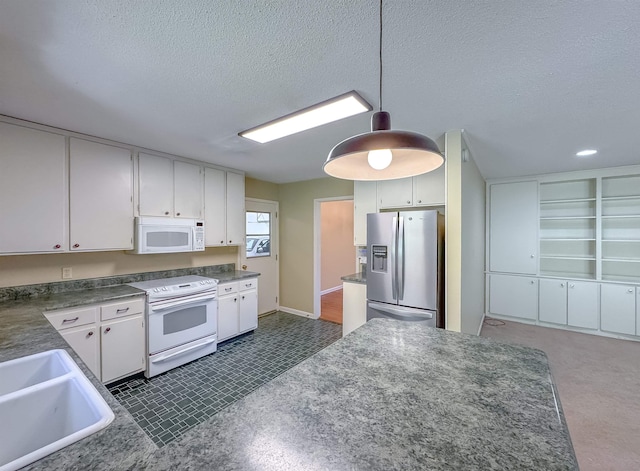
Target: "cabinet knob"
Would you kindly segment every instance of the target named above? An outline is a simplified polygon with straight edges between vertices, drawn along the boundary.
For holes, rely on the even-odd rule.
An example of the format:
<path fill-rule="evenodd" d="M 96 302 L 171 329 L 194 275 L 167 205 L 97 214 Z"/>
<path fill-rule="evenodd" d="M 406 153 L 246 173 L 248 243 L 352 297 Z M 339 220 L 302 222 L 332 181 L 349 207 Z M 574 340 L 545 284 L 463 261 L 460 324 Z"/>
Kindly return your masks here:
<path fill-rule="evenodd" d="M 232 240 L 229 240 L 229 243 L 232 243 Z"/>
<path fill-rule="evenodd" d="M 105 330 L 105 334 L 106 333 L 110 332 L 111 328 L 109 327 L 108 326 Z"/>
<path fill-rule="evenodd" d="M 418 200 L 418 203 L 422 203 L 422 200 Z"/>
<path fill-rule="evenodd" d="M 532 259 L 536 257 L 532 254 L 531 256 L 530 254 L 530 258 Z"/>
<path fill-rule="evenodd" d="M 55 246 L 54 244 L 54 249 L 60 249 L 61 247 L 61 245 L 60 244 L 56 244 Z"/>
<path fill-rule="evenodd" d="M 73 245 L 73 248 L 78 248 L 81 246 L 77 243 Z"/>
<path fill-rule="evenodd" d="M 407 204 L 411 204 L 410 200 L 407 200 Z"/>
<path fill-rule="evenodd" d="M 182 213 L 178 212 L 177 211 L 176 216 L 180 216 L 180 214 Z"/>
<path fill-rule="evenodd" d="M 165 211 L 164 213 L 165 215 L 169 215 L 169 211 Z"/>
<path fill-rule="evenodd" d="M 631 287 L 629 290 L 628 288 L 628 293 L 632 293 L 633 291 L 633 290 Z"/>
<path fill-rule="evenodd" d="M 244 294 L 242 297 L 243 301 L 245 298 Z"/>
<path fill-rule="evenodd" d="M 569 286 L 570 288 L 574 288 L 575 286 L 575 284 L 570 284 Z"/>
<path fill-rule="evenodd" d="M 532 284 L 535 284 L 535 282 L 536 281 L 532 280 L 531 279 L 530 284 L 534 285 Z"/>
<path fill-rule="evenodd" d="M 561 283 L 560 286 L 563 287 L 565 286 L 565 283 Z"/>
<path fill-rule="evenodd" d="M 234 302 L 237 302 L 237 298 L 234 298 Z"/>
<path fill-rule="evenodd" d="M 223 244 L 224 242 L 224 240 L 220 240 L 222 241 L 219 243 Z"/>
<path fill-rule="evenodd" d="M 93 336 L 94 332 L 93 331 L 89 331 L 91 332 L 88 332 L 87 336 L 89 337 Z"/>

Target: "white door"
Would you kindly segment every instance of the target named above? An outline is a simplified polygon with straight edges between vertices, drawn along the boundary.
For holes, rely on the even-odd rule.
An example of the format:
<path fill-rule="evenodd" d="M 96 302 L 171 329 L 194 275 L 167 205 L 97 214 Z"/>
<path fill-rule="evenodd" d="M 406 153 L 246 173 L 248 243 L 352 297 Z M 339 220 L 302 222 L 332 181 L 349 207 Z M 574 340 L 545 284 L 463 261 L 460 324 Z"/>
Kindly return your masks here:
<path fill-rule="evenodd" d="M 206 167 L 204 168 L 204 196 L 205 242 L 206 246 L 221 246 L 225 245 L 226 235 L 226 173 L 222 170 Z"/>
<path fill-rule="evenodd" d="M 538 281 L 536 278 L 504 275 L 491 275 L 489 279 L 490 286 L 489 305 L 490 313 L 535 320 L 538 314 Z"/>
<path fill-rule="evenodd" d="M 413 178 L 403 178 L 401 179 L 379 181 L 377 185 L 377 192 L 379 200 L 379 208 L 397 208 L 411 206 L 413 205 Z"/>
<path fill-rule="evenodd" d="M 245 203 L 246 213 L 246 239 L 245 250 L 242 250 L 240 255 L 242 268 L 246 270 L 260 273 L 258 288 L 258 314 L 264 314 L 278 309 L 279 283 L 278 238 L 278 202 L 248 198 Z"/>
<path fill-rule="evenodd" d="M 179 217 L 199 219 L 202 218 L 203 198 L 203 182 L 202 171 L 200 166 L 180 161 L 174 161 L 174 204 L 175 216 Z"/>
<path fill-rule="evenodd" d="M 543 322 L 547 322 L 565 325 L 567 324 L 567 283 L 565 280 L 545 279 L 539 279 L 539 320 Z"/>
<path fill-rule="evenodd" d="M 244 175 L 231 172 L 226 172 L 226 240 L 227 245 L 242 245 L 244 241 L 244 224 L 245 182 Z"/>
<path fill-rule="evenodd" d="M 601 284 L 601 329 L 605 331 L 624 334 L 635 335 L 636 329 L 636 295 L 634 286 L 625 285 Z"/>
<path fill-rule="evenodd" d="M 533 274 L 537 274 L 537 252 L 538 206 L 537 181 L 525 181 L 515 183 L 493 184 L 490 189 L 490 264 L 490 271 L 497 272 Z"/>
<path fill-rule="evenodd" d="M 165 216 L 169 217 L 173 216 L 173 162 L 168 158 L 140 153 L 138 160 L 139 204 L 139 210 L 140 216 Z"/>
<path fill-rule="evenodd" d="M 598 291 L 598 284 L 594 283 L 573 281 L 569 281 L 568 288 L 568 324 L 572 326 L 594 329 L 598 329 L 598 316 L 599 312 Z"/>

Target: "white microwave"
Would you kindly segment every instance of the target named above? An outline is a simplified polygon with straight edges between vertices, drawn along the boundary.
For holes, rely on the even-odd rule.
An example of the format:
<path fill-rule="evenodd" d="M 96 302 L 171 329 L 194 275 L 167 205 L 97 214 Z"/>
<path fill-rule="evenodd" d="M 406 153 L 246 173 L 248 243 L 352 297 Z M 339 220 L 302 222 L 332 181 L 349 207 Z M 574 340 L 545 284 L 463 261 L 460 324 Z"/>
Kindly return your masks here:
<path fill-rule="evenodd" d="M 153 217 L 135 217 L 135 230 L 134 249 L 129 253 L 140 254 L 167 253 L 181 252 L 204 251 L 205 247 L 204 221 L 196 219 Z"/>

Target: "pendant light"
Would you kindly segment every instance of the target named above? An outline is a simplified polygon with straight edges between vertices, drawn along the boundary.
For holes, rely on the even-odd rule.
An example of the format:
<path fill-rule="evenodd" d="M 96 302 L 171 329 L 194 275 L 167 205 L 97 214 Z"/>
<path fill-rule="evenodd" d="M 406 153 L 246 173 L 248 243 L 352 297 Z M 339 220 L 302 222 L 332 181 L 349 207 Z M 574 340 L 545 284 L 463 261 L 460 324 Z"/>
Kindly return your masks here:
<path fill-rule="evenodd" d="M 382 111 L 382 0 L 380 0 L 379 55 L 379 111 L 372 116 L 371 125 L 371 132 L 360 134 L 349 138 L 339 143 L 331 150 L 323 168 L 328 175 L 343 179 L 368 181 L 398 179 L 422 174 L 436 169 L 443 164 L 444 158 L 434 141 L 424 135 L 407 131 L 392 131 L 390 124 L 390 113 Z"/>

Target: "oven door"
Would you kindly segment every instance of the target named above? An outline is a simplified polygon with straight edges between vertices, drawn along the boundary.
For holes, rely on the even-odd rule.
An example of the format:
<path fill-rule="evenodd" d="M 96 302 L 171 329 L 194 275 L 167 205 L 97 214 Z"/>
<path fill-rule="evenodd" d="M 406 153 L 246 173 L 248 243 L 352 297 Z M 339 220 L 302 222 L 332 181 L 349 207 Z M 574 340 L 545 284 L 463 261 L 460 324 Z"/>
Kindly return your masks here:
<path fill-rule="evenodd" d="M 216 334 L 217 326 L 217 310 L 216 293 L 200 293 L 200 294 L 156 302 L 149 304 L 148 317 L 148 347 L 150 355 L 199 339 Z"/>

